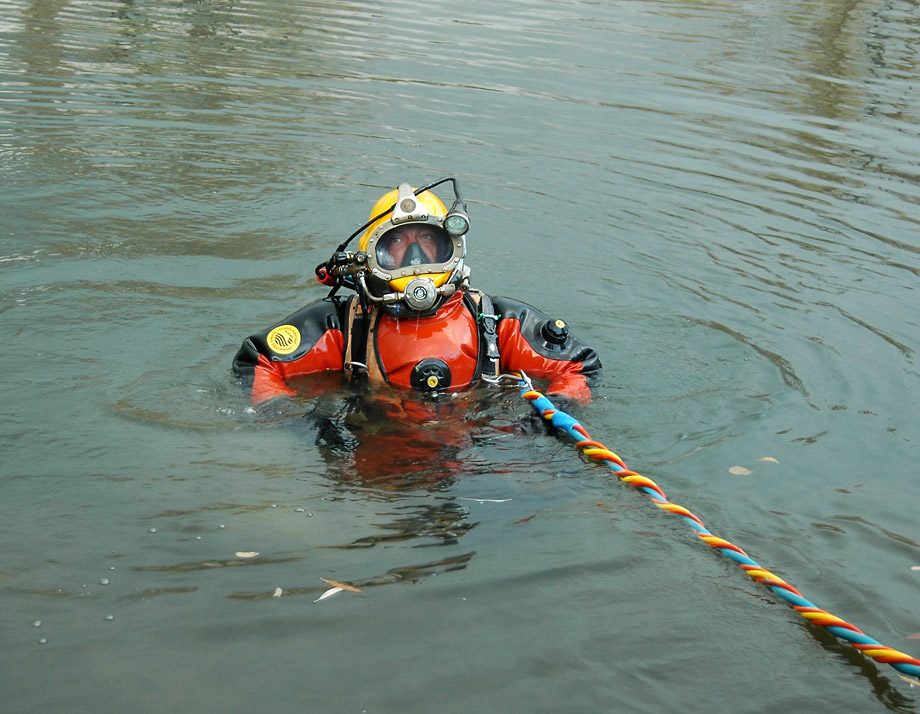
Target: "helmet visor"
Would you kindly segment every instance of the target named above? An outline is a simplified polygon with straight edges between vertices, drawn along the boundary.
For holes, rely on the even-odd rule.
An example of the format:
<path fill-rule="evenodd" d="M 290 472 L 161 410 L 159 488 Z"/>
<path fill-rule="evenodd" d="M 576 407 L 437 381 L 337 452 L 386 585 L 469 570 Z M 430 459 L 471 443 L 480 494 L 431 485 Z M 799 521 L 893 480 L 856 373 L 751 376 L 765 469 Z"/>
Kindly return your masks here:
<path fill-rule="evenodd" d="M 431 266 L 434 272 L 440 272 L 453 255 L 455 246 L 454 242 L 444 229 L 436 225 L 421 223 L 409 223 L 394 228 L 378 238 L 375 253 L 377 265 L 384 270 L 393 270 L 423 266 Z"/>

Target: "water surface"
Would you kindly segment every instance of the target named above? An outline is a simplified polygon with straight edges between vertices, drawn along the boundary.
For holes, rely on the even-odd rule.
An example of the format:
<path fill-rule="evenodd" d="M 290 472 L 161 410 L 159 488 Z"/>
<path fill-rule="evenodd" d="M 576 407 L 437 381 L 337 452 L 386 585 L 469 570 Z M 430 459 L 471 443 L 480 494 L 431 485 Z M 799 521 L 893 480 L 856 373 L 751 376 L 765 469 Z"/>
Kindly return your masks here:
<path fill-rule="evenodd" d="M 815 629 L 669 516 L 542 429 L 514 390 L 464 396 L 436 424 L 396 430 L 380 423 L 381 406 L 364 407 L 364 461 L 322 436 L 315 422 L 267 423 L 252 415 L 228 365 L 241 339 L 325 293 L 311 273 L 395 183 L 459 176 L 474 222 L 468 241 L 474 284 L 557 313 L 600 352 L 606 369 L 594 401 L 576 414 L 594 436 L 810 599 L 888 645 L 918 657 L 920 539 L 912 486 L 919 456 L 916 283 L 920 273 L 917 15 L 915 2 L 469 2 L 180 2 L 12 1 L 0 6 L 0 299 L 6 345 L 0 357 L 0 514 L 5 555 L 0 569 L 0 696 L 10 711 L 252 711 L 258 709 L 365 712 L 918 710 L 915 691 L 893 673 Z M 336 424 L 352 393 L 333 379 L 316 384 L 311 410 Z M 313 602 L 329 587 L 321 578 L 356 583 L 364 590 Z"/>

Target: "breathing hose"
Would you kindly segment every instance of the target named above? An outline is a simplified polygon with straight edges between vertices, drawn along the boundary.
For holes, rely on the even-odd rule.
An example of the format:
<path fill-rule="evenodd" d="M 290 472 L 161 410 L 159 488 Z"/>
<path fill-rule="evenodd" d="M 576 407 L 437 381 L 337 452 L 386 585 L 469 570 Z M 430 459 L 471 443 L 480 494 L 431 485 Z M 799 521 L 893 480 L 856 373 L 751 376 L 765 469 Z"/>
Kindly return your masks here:
<path fill-rule="evenodd" d="M 527 376 L 522 373 L 519 382 L 522 397 L 545 419 L 572 438 L 585 456 L 606 463 L 621 481 L 649 496 L 652 503 L 658 508 L 683 518 L 706 544 L 734 562 L 753 580 L 764 585 L 781 598 L 812 625 L 823 628 L 838 638 L 845 640 L 864 655 L 878 662 L 890 665 L 907 681 L 914 685 L 920 685 L 920 660 L 882 644 L 851 624 L 810 602 L 794 587 L 759 564 L 739 547 L 711 533 L 699 518 L 685 507 L 670 502 L 661 488 L 651 479 L 628 469 L 622 459 L 602 444 L 592 439 L 586 430 L 574 417 L 559 409 L 546 397 L 535 389 Z"/>

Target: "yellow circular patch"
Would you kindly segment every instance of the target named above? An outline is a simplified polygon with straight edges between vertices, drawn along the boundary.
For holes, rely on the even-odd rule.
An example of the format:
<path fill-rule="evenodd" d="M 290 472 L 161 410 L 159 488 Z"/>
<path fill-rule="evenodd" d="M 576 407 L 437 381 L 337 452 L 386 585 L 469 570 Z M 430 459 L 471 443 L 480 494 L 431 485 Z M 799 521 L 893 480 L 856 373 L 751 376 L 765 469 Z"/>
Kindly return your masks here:
<path fill-rule="evenodd" d="M 285 324 L 275 328 L 269 332 L 266 340 L 268 345 L 275 353 L 283 355 L 290 354 L 295 351 L 300 344 L 301 340 L 301 335 L 295 326 Z"/>

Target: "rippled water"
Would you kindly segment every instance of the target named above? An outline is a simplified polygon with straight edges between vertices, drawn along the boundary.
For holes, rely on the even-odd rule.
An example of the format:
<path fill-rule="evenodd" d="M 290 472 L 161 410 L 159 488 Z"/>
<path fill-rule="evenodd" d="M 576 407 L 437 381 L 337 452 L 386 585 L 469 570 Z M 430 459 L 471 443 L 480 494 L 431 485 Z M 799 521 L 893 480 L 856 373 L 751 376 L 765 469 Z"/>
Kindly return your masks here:
<path fill-rule="evenodd" d="M 385 402 L 359 412 L 369 459 L 356 464 L 346 449 L 318 446 L 316 425 L 258 422 L 228 371 L 239 340 L 322 294 L 311 269 L 362 222 L 375 199 L 397 183 L 458 175 L 471 208 L 470 260 L 475 285 L 559 313 L 601 353 L 606 372 L 593 403 L 576 414 L 593 434 L 707 523 L 825 608 L 893 648 L 918 656 L 920 549 L 913 484 L 919 455 L 916 284 L 920 273 L 917 12 L 916 2 L 481 2 L 123 2 L 11 1 L 0 5 L 0 311 L 8 340 L 0 358 L 0 517 L 2 521 L 0 698 L 8 711 L 245 711 L 279 709 L 372 712 L 918 710 L 916 692 L 893 672 L 811 627 L 772 594 L 699 542 L 690 529 L 542 430 L 515 391 L 464 396 L 434 426 L 388 429 Z M 316 385 L 315 413 L 334 417 L 348 402 L 348 390 L 333 380 Z M 322 579 L 356 583 L 363 590 L 314 602 L 329 587 Z"/>

